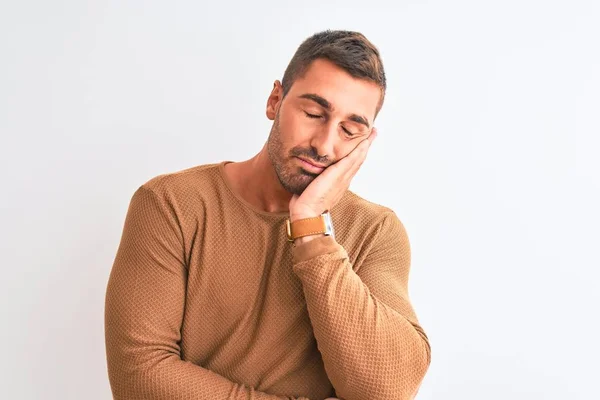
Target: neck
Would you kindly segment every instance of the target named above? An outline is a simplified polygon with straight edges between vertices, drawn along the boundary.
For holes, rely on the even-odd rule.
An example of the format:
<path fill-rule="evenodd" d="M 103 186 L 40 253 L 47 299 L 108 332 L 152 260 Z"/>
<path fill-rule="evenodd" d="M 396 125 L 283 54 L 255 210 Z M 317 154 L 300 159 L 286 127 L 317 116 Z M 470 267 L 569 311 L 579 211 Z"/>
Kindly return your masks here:
<path fill-rule="evenodd" d="M 289 211 L 289 204 L 292 194 L 285 190 L 280 183 L 275 170 L 269 157 L 267 148 L 265 144 L 259 153 L 245 161 L 226 164 L 225 171 L 234 190 L 245 200 L 256 207 L 267 212 L 284 212 Z"/>

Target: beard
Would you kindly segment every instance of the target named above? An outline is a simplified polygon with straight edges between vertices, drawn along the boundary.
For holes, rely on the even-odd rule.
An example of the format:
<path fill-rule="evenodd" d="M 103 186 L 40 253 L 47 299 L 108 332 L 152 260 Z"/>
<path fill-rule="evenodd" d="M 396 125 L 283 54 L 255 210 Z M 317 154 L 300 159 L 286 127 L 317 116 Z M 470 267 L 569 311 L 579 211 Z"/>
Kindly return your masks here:
<path fill-rule="evenodd" d="M 279 181 L 283 188 L 291 194 L 301 195 L 306 188 L 319 174 L 312 173 L 301 168 L 296 162 L 295 157 L 302 155 L 310 159 L 318 159 L 319 157 L 309 150 L 309 152 L 300 148 L 294 148 L 290 150 L 289 155 L 287 155 L 281 137 L 281 133 L 279 119 L 279 110 L 278 110 L 273 123 L 268 140 L 267 147 L 269 156 Z"/>

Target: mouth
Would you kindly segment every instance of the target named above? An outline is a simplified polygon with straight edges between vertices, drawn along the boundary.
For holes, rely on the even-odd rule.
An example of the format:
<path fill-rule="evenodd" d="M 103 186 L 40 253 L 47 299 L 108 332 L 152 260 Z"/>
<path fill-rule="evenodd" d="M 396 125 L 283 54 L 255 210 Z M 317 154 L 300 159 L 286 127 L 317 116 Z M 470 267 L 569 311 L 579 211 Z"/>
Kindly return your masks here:
<path fill-rule="evenodd" d="M 322 172 L 325 168 L 325 166 L 322 166 L 316 165 L 310 162 L 299 157 L 295 157 L 300 161 L 302 168 L 303 168 L 311 172 L 317 173 Z"/>

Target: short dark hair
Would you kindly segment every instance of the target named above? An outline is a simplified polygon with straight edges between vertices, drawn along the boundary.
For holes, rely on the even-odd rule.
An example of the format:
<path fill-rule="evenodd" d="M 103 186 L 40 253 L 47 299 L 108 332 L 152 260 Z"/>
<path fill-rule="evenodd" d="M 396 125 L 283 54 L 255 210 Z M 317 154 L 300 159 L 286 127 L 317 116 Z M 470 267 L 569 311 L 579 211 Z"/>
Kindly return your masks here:
<path fill-rule="evenodd" d="M 381 89 L 380 101 L 376 110 L 376 115 L 382 107 L 386 89 L 386 79 L 382 61 L 378 50 L 362 33 L 344 30 L 327 30 L 314 34 L 302 42 L 296 51 L 285 71 L 282 81 L 283 97 L 287 95 L 294 81 L 303 75 L 313 61 L 317 59 L 327 59 L 346 71 L 353 77 L 368 80 L 376 83 Z"/>

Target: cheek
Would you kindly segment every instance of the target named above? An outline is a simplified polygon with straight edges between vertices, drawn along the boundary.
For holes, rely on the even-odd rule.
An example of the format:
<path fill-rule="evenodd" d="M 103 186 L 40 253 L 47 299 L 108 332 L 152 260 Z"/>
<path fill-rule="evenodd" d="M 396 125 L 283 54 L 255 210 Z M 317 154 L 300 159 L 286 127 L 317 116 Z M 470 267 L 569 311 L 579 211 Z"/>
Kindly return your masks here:
<path fill-rule="evenodd" d="M 314 132 L 316 123 L 315 123 L 299 113 L 292 112 L 287 114 L 281 118 L 280 125 L 281 130 L 285 138 L 285 141 L 296 145 L 300 142 L 306 141 Z"/>
<path fill-rule="evenodd" d="M 360 142 L 358 141 L 345 141 L 338 146 L 339 157 L 337 158 L 343 158 L 349 155 Z"/>

